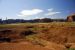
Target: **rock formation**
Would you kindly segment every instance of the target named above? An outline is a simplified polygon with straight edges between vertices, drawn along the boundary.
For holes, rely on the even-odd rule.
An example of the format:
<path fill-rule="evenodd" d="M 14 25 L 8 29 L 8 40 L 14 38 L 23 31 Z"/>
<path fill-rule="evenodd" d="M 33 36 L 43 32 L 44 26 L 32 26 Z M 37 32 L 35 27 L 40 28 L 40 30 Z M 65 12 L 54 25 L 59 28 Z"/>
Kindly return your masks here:
<path fill-rule="evenodd" d="M 71 22 L 75 21 L 75 14 L 71 14 L 73 15 L 69 15 L 67 18 L 67 21 L 70 22 Z"/>

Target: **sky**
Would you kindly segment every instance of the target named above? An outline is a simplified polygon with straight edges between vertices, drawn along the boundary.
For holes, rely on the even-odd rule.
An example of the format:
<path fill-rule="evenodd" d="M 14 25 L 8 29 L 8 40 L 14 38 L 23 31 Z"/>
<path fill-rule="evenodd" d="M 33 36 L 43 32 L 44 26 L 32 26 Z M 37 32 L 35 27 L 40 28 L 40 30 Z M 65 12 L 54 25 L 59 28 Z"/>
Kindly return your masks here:
<path fill-rule="evenodd" d="M 59 19 L 64 18 L 64 19 L 69 15 L 75 13 L 75 0 L 0 0 L 0 18 L 2 19 L 6 19 L 6 17 L 9 19 L 23 19 L 27 20 L 32 19 L 36 19 L 41 18 L 39 19 L 44 18 L 49 18 L 56 19 L 54 18 L 58 19 L 59 17 Z"/>

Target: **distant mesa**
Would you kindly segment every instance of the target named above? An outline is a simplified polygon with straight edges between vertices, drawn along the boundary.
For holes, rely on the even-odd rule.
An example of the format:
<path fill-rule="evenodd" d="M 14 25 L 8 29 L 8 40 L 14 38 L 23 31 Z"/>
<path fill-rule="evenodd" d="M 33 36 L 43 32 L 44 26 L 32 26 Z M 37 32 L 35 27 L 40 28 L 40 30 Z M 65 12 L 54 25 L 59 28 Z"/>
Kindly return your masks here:
<path fill-rule="evenodd" d="M 7 19 L 5 20 L 0 19 L 0 24 L 5 24 L 18 23 L 42 23 L 55 22 L 74 22 L 75 20 L 75 14 L 73 14 L 66 17 L 68 18 L 65 19 L 61 18 L 60 20 L 60 18 L 54 19 L 48 18 L 36 19 L 27 20 L 21 19 L 9 19 L 5 18 Z"/>
<path fill-rule="evenodd" d="M 67 21 L 70 22 L 71 22 L 75 21 L 75 14 L 71 14 L 73 15 L 69 15 L 67 18 Z"/>

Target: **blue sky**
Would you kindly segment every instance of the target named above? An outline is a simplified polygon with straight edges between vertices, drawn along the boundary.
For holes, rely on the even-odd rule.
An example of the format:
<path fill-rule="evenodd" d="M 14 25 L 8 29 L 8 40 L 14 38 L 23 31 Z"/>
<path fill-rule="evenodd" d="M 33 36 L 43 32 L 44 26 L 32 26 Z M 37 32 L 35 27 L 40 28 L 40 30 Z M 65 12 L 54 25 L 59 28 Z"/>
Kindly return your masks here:
<path fill-rule="evenodd" d="M 9 19 L 30 19 L 43 18 L 67 18 L 65 17 L 71 14 L 75 13 L 75 0 L 0 0 L 0 18 L 5 19 L 7 17 Z"/>

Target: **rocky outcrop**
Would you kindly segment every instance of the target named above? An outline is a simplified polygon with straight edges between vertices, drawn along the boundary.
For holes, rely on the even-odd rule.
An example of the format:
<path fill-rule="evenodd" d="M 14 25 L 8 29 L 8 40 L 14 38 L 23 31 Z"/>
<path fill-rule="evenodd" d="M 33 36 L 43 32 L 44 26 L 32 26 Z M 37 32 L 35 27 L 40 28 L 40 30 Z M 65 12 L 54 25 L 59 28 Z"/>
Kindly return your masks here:
<path fill-rule="evenodd" d="M 70 22 L 71 22 L 75 21 L 75 14 L 71 14 L 73 15 L 69 15 L 67 18 L 67 21 Z"/>

